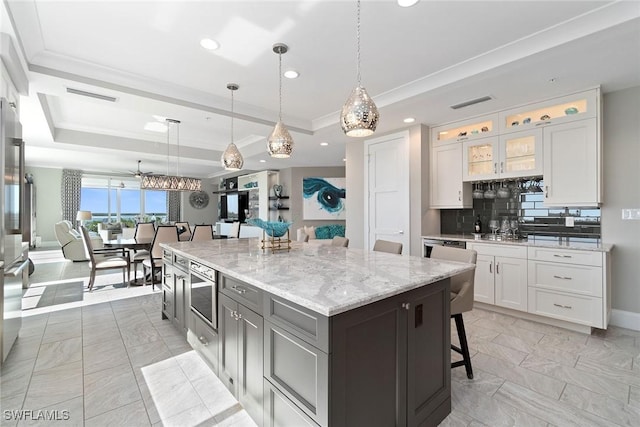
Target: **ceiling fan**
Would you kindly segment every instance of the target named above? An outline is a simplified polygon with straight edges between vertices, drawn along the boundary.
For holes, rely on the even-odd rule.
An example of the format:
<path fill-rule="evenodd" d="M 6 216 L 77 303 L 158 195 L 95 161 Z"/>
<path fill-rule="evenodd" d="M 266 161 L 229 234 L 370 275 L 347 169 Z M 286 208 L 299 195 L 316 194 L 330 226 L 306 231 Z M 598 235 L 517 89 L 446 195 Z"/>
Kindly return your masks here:
<path fill-rule="evenodd" d="M 142 172 L 140 169 L 141 160 L 138 160 L 137 163 L 138 163 L 136 171 L 128 171 L 133 174 L 134 177 L 139 179 L 146 175 L 150 175 L 153 173 L 151 172 Z"/>

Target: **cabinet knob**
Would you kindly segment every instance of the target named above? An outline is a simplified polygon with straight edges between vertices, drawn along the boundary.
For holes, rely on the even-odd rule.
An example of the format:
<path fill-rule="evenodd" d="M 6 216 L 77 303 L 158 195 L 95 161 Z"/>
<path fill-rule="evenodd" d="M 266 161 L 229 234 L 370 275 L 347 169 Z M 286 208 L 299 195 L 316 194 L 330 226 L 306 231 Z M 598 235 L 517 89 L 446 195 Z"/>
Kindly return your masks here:
<path fill-rule="evenodd" d="M 408 302 L 402 303 L 402 308 L 406 310 L 410 310 L 410 303 Z"/>
<path fill-rule="evenodd" d="M 199 336 L 198 339 L 202 345 L 203 344 L 204 346 L 208 346 L 209 342 L 203 337 L 205 336 Z"/>

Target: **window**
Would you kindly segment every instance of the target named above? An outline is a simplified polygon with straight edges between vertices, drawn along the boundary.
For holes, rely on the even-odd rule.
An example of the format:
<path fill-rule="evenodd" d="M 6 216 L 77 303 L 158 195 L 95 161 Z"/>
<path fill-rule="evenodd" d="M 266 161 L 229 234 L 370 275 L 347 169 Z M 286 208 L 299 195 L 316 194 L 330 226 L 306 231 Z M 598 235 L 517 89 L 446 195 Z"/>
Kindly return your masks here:
<path fill-rule="evenodd" d="M 139 189 L 139 180 L 91 176 L 83 176 L 81 192 L 81 204 L 80 209 L 91 211 L 93 223 L 102 222 L 121 222 L 128 223 L 132 226 L 137 221 L 150 221 L 165 222 L 167 215 L 166 199 L 167 195 L 165 191 L 149 191 Z"/>

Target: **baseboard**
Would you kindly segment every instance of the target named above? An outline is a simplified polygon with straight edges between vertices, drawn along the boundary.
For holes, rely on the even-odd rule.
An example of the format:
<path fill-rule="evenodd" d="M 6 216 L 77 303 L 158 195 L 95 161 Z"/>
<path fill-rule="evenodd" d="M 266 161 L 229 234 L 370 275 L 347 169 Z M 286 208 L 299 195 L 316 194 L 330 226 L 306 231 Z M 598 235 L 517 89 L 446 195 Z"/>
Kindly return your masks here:
<path fill-rule="evenodd" d="M 631 312 L 622 310 L 612 309 L 611 313 L 610 324 L 611 325 L 633 330 L 640 331 L 640 313 Z"/>

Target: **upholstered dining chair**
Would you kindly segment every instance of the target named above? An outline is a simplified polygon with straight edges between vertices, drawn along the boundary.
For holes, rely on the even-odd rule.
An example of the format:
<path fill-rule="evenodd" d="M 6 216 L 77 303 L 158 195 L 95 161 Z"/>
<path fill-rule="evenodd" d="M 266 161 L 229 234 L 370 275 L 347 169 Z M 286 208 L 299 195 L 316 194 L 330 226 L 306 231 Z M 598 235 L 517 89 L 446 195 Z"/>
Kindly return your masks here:
<path fill-rule="evenodd" d="M 205 241 L 213 239 L 213 228 L 212 224 L 195 224 L 193 232 L 191 236 L 191 241 Z"/>
<path fill-rule="evenodd" d="M 395 254 L 402 254 L 403 247 L 402 243 L 395 242 L 383 240 L 378 239 L 374 244 L 373 251 L 384 252 Z"/>
<path fill-rule="evenodd" d="M 331 242 L 332 247 L 333 246 L 344 247 L 348 247 L 349 241 L 349 239 L 345 237 L 338 236 L 334 236 Z"/>
<path fill-rule="evenodd" d="M 460 366 L 465 366 L 467 377 L 473 380 L 473 374 L 462 313 L 471 311 L 473 307 L 474 295 L 474 285 L 475 269 L 451 277 L 450 281 L 451 293 L 450 297 L 451 311 L 451 316 L 455 321 L 457 332 L 459 339 L 460 347 L 451 344 L 451 349 L 455 351 L 463 356 L 463 360 L 450 363 L 452 368 Z M 442 246 L 434 246 L 431 253 L 431 258 L 452 261 L 462 262 L 472 264 L 476 264 L 477 254 L 475 250 L 457 248 Z"/>
<path fill-rule="evenodd" d="M 238 238 L 240 234 L 240 222 L 233 222 L 230 231 L 228 235 L 228 238 Z"/>
<path fill-rule="evenodd" d="M 125 249 L 114 249 L 102 248 L 94 249 L 92 245 L 92 240 L 86 227 L 82 226 L 81 231 L 84 246 L 85 254 L 89 262 L 91 270 L 88 288 L 91 291 L 95 282 L 95 278 L 97 270 L 118 269 L 122 269 L 123 273 L 123 284 L 127 285 L 130 278 L 130 261 L 128 253 Z M 125 271 L 126 273 L 126 281 L 125 278 Z"/>
<path fill-rule="evenodd" d="M 188 222 L 175 222 L 175 224 L 178 228 L 178 230 L 181 230 L 183 226 L 184 227 L 184 231 L 180 233 L 179 234 L 179 241 L 187 241 L 191 240 L 191 236 L 192 234 L 190 226 Z"/>
<path fill-rule="evenodd" d="M 146 277 L 150 278 L 152 289 L 154 289 L 155 281 L 155 275 L 157 271 L 161 270 L 163 263 L 163 250 L 160 246 L 161 243 L 174 243 L 179 241 L 178 236 L 178 231 L 176 225 L 162 225 L 157 227 L 151 247 L 149 255 L 142 263 L 146 282 Z M 147 269 L 151 271 L 147 275 Z"/>
<path fill-rule="evenodd" d="M 139 241 L 147 240 L 151 241 L 155 234 L 155 224 L 152 222 L 145 222 L 141 223 L 137 223 L 134 234 L 134 240 Z M 131 258 L 131 263 L 133 264 L 134 274 L 134 281 L 138 280 L 137 279 L 137 266 L 143 262 L 149 255 L 149 250 L 139 250 L 134 252 L 133 256 Z"/>

